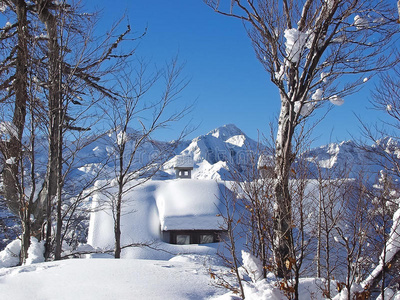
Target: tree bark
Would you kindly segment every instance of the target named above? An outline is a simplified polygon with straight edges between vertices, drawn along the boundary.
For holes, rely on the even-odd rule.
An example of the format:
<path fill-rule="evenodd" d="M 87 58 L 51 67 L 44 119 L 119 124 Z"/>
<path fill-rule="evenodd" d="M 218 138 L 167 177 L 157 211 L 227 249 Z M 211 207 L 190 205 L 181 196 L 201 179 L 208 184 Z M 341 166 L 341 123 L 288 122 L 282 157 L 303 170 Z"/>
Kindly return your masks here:
<path fill-rule="evenodd" d="M 278 277 L 286 278 L 291 274 L 290 261 L 293 255 L 292 253 L 293 247 L 291 204 L 291 198 L 289 190 L 289 179 L 290 169 L 294 159 L 291 149 L 291 143 L 294 131 L 291 120 L 292 114 L 290 104 L 288 100 L 283 98 L 281 106 L 276 143 L 275 168 L 276 180 L 274 189 L 275 195 L 274 228 L 274 253 Z"/>
<path fill-rule="evenodd" d="M 60 78 L 59 74 L 60 68 L 60 48 L 58 42 L 57 21 L 56 17 L 51 14 L 49 10 L 50 1 L 42 0 L 38 3 L 39 19 L 45 24 L 49 39 L 48 46 L 48 84 L 49 88 L 48 101 L 49 133 L 49 143 L 48 162 L 45 183 L 40 195 L 43 202 L 46 203 L 46 236 L 45 257 L 48 259 L 51 251 L 52 237 L 52 214 L 53 200 L 57 193 L 59 180 L 59 164 L 62 154 L 60 140 L 62 143 L 62 137 L 60 137 L 60 132 L 62 116 L 62 100 L 60 86 Z"/>
<path fill-rule="evenodd" d="M 6 164 L 3 174 L 3 181 L 6 201 L 8 206 L 12 212 L 20 217 L 22 228 L 22 238 L 21 245 L 20 262 L 24 263 L 28 255 L 28 249 L 30 245 L 31 226 L 30 221 L 30 209 L 29 205 L 26 201 L 25 196 L 23 192 L 20 172 L 22 157 L 22 138 L 25 125 L 27 98 L 28 100 L 27 87 L 27 82 L 28 74 L 27 67 L 28 63 L 27 34 L 27 8 L 24 0 L 14 1 L 18 24 L 17 31 L 18 35 L 15 79 L 13 86 L 15 94 L 14 113 L 12 123 L 16 132 L 10 133 L 10 138 L 8 142 L 5 142 L 3 153 L 6 159 L 13 159 L 15 163 Z"/>
<path fill-rule="evenodd" d="M 118 192 L 116 201 L 115 205 L 116 205 L 114 213 L 114 218 L 115 218 L 114 222 L 115 244 L 115 251 L 114 255 L 116 259 L 120 258 L 121 252 L 121 219 L 122 201 L 122 197 L 123 193 L 125 176 L 124 163 L 125 146 L 125 142 L 122 142 L 119 146 L 119 165 L 118 188 Z M 126 132 L 126 125 L 124 128 L 124 132 Z"/>
<path fill-rule="evenodd" d="M 8 142 L 4 142 L 4 146 L 3 153 L 6 160 L 9 159 L 14 158 L 15 163 L 6 165 L 3 172 L 3 179 L 5 198 L 9 207 L 14 214 L 18 215 L 20 210 L 20 193 L 18 188 L 19 184 L 19 161 L 21 160 L 22 152 L 22 137 L 25 125 L 26 109 L 26 105 L 28 97 L 27 90 L 27 66 L 28 62 L 27 37 L 27 10 L 25 1 L 20 0 L 15 1 L 18 24 L 17 30 L 18 38 L 15 78 L 13 85 L 15 93 L 15 98 L 13 119 L 12 123 L 16 132 L 10 132 L 10 138 Z"/>
<path fill-rule="evenodd" d="M 114 257 L 118 259 L 120 258 L 121 254 L 121 228 L 120 230 L 121 224 L 121 218 L 122 198 L 123 187 L 120 183 L 119 185 L 119 189 L 117 197 L 116 205 L 115 218 L 114 228 L 115 238 L 115 248 Z"/>

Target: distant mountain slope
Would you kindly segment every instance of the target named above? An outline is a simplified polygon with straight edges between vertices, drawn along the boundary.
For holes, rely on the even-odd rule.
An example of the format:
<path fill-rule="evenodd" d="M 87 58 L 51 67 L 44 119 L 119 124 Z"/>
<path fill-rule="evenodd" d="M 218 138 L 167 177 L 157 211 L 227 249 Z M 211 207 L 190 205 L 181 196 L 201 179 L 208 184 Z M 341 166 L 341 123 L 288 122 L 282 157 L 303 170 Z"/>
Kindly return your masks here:
<path fill-rule="evenodd" d="M 318 167 L 323 174 L 330 174 L 330 176 L 337 176 L 341 177 L 347 174 L 346 177 L 350 177 L 354 178 L 361 174 L 359 172 L 367 173 L 374 178 L 374 174 L 377 174 L 384 166 L 391 167 L 393 163 L 392 159 L 397 160 L 400 164 L 400 147 L 398 143 L 392 139 L 388 138 L 384 138 L 371 145 L 365 145 L 361 147 L 352 141 L 345 141 L 338 143 L 333 143 L 312 149 L 303 154 L 302 158 L 310 162 L 310 177 L 314 178 L 318 176 Z"/>

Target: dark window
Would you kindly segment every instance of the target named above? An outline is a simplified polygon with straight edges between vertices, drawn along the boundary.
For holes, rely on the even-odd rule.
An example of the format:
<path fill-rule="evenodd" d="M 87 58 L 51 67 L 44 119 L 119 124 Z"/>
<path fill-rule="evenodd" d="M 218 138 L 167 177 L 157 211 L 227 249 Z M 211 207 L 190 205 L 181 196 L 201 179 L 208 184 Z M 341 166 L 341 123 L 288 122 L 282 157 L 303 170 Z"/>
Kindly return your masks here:
<path fill-rule="evenodd" d="M 169 235 L 163 235 L 170 238 L 165 241 L 174 244 L 184 245 L 189 244 L 205 244 L 218 242 L 220 240 L 219 237 L 223 231 L 199 230 L 171 230 L 173 231 L 168 231 Z"/>
<path fill-rule="evenodd" d="M 188 234 L 177 234 L 176 237 L 176 244 L 183 245 L 190 244 L 191 238 L 190 240 L 190 235 Z"/>
<path fill-rule="evenodd" d="M 212 234 L 200 234 L 199 239 L 199 244 L 206 244 L 213 243 L 214 241 L 214 235 Z"/>

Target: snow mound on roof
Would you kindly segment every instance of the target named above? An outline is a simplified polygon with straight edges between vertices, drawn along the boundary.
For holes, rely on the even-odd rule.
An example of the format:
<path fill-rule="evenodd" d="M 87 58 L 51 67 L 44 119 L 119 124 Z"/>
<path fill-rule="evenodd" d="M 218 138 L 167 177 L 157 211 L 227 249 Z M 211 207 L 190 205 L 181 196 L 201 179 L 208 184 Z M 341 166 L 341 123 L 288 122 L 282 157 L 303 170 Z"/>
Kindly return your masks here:
<path fill-rule="evenodd" d="M 222 186 L 216 182 L 211 180 L 177 180 L 169 182 L 158 190 L 156 196 L 162 230 L 191 230 L 195 229 L 212 230 L 217 230 L 221 228 L 223 220 L 219 215 L 222 208 L 220 202 L 221 194 L 220 196 Z"/>

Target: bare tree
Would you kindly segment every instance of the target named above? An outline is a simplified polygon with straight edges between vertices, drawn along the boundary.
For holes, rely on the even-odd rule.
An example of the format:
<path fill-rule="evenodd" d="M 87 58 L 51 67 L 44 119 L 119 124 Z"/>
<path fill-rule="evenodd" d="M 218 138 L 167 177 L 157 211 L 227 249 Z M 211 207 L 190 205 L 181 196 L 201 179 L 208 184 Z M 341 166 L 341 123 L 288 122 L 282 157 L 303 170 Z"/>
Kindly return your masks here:
<path fill-rule="evenodd" d="M 183 88 L 187 85 L 187 81 L 182 76 L 182 66 L 178 64 L 177 59 L 173 59 L 164 69 L 151 73 L 148 69 L 148 65 L 142 61 L 138 61 L 136 66 L 132 66 L 132 71 L 127 71 L 129 67 L 126 68 L 125 75 L 119 78 L 115 89 L 120 91 L 121 96 L 111 101 L 109 106 L 105 107 L 104 113 L 111 126 L 109 133 L 113 141 L 112 150 L 109 154 L 114 161 L 115 168 L 113 174 L 116 181 L 116 192 L 112 191 L 113 187 L 104 191 L 110 201 L 114 222 L 115 244 L 115 258 L 120 258 L 121 252 L 121 218 L 124 196 L 128 192 L 152 178 L 152 177 L 170 157 L 174 149 L 185 134 L 185 129 L 173 143 L 158 143 L 152 139 L 155 132 L 167 127 L 183 118 L 189 110 L 189 106 L 182 105 L 180 109 L 170 112 L 170 106 L 176 100 Z M 163 90 L 160 96 L 154 101 L 148 96 L 155 85 L 163 86 Z M 142 152 L 145 146 L 152 149 L 151 154 Z"/>
<path fill-rule="evenodd" d="M 25 185 L 26 180 L 30 176 L 24 177 L 24 171 L 32 175 L 34 167 L 30 167 L 31 173 L 25 166 L 25 160 L 32 161 L 34 152 L 30 150 L 34 144 L 34 139 L 32 132 L 36 126 L 35 121 L 31 120 L 30 125 L 31 132 L 28 145 L 24 144 L 23 140 L 27 116 L 27 107 L 32 105 L 32 66 L 32 49 L 36 48 L 36 43 L 32 39 L 32 27 L 28 26 L 30 19 L 28 7 L 25 1 L 2 1 L 2 5 L 7 8 L 7 14 L 11 14 L 10 20 L 14 20 L 14 24 L 8 22 L 2 32 L 0 39 L 3 59 L 1 63 L 1 74 L 3 81 L 0 87 L 3 96 L 0 102 L 2 106 L 3 119 L 0 132 L 0 151 L 4 158 L 2 175 L 3 183 L 3 195 L 10 210 L 21 219 L 22 231 L 21 263 L 25 261 L 30 243 L 31 229 L 31 216 L 33 209 L 33 197 L 35 190 L 34 183 L 31 187 L 30 192 L 26 192 Z M 9 108 L 11 122 L 7 120 L 7 110 L 10 105 L 14 106 Z M 31 118 L 35 113 L 30 109 Z M 28 52 L 28 44 L 30 49 Z"/>
<path fill-rule="evenodd" d="M 65 182 L 73 168 L 75 155 L 83 146 L 78 140 L 74 143 L 64 139 L 72 137 L 71 132 L 85 132 L 94 121 L 83 123 L 83 117 L 87 118 L 94 102 L 106 97 L 115 99 L 117 95 L 110 90 L 102 79 L 118 69 L 123 61 L 133 53 L 133 49 L 129 46 L 126 51 L 119 51 L 119 44 L 129 39 L 130 25 L 123 33 L 117 33 L 118 23 L 102 38 L 96 40 L 93 36 L 93 23 L 97 15 L 80 13 L 79 7 L 74 4 L 68 4 L 64 1 L 43 1 L 39 0 L 31 2 L 19 1 L 2 1 L 7 9 L 16 15 L 16 23 L 7 26 L 2 35 L 4 57 L 1 72 L 4 81 L 1 86 L 4 91 L 2 102 L 15 107 L 12 112 L 14 122 L 2 122 L 2 126 L 7 128 L 9 138 L 6 143 L 1 143 L 2 151 L 5 161 L 14 162 L 7 165 L 3 174 L 5 197 L 10 208 L 16 214 L 23 213 L 26 218 L 22 216 L 24 233 L 22 258 L 25 256 L 31 233 L 28 229 L 32 226 L 31 230 L 39 237 L 46 236 L 46 258 L 53 252 L 53 240 L 55 245 L 54 257 L 58 260 L 61 256 L 63 216 L 62 210 Z M 47 171 L 42 175 L 46 179 L 36 186 L 38 179 L 35 173 L 36 162 L 34 156 L 36 149 L 34 134 L 48 135 L 48 144 L 42 146 L 48 149 Z M 21 198 L 29 184 L 36 198 L 35 190 L 39 192 L 37 200 L 31 197 Z M 30 109 L 30 128 L 25 128 L 27 102 Z M 30 184 L 24 179 L 24 170 L 33 174 Z M 26 149 L 22 149 L 22 138 L 31 137 Z M 21 154 L 24 150 L 29 159 L 24 161 Z M 53 219 L 57 219 L 55 229 L 53 232 Z M 7 45 L 14 45 L 7 54 Z M 56 217 L 54 217 L 52 208 L 56 208 Z M 79 195 L 83 191 L 75 191 L 75 195 Z M 30 160 L 29 168 L 24 164 Z M 16 75 L 6 76 L 14 71 Z M 76 145 L 75 150 L 70 149 L 72 145 Z M 16 38 L 14 44 L 8 42 Z M 27 135 L 23 134 L 24 130 L 29 131 Z"/>
<path fill-rule="evenodd" d="M 223 222 L 220 229 L 226 231 L 226 236 L 222 238 L 222 250 L 219 249 L 218 254 L 221 258 L 226 266 L 230 268 L 231 272 L 228 274 L 214 272 L 210 269 L 209 271 L 211 278 L 215 280 L 217 286 L 220 286 L 232 291 L 234 293 L 239 295 L 241 299 L 245 299 L 245 294 L 243 286 L 243 279 L 239 269 L 242 265 L 239 257 L 238 248 L 240 248 L 241 240 L 243 240 L 242 231 L 240 227 L 244 226 L 244 228 L 249 229 L 246 225 L 244 218 L 243 209 L 241 202 L 241 195 L 240 187 L 235 184 L 229 188 L 231 189 L 225 188 L 221 193 L 222 200 L 220 199 L 224 206 L 224 211 L 220 212 Z M 256 250 L 254 246 L 252 250 Z M 234 280 L 231 279 L 233 275 Z"/>
<path fill-rule="evenodd" d="M 315 161 L 316 171 L 313 175 L 315 179 L 314 187 L 311 198 L 315 206 L 315 211 L 319 212 L 314 218 L 316 226 L 313 234 L 316 239 L 317 244 L 315 256 L 316 269 L 315 273 L 318 278 L 324 278 L 325 282 L 323 288 L 324 295 L 329 298 L 332 294 L 331 285 L 333 278 L 341 278 L 342 271 L 338 266 L 338 261 L 341 261 L 338 248 L 335 240 L 336 232 L 335 228 L 340 225 L 341 218 L 344 214 L 345 206 L 344 200 L 350 197 L 348 188 L 355 179 L 349 179 L 349 172 L 352 166 L 343 166 L 335 165 L 330 168 L 322 168 L 318 161 Z"/>
<path fill-rule="evenodd" d="M 278 275 L 281 277 L 288 276 L 290 272 L 285 266 L 285 262 L 293 257 L 292 248 L 292 203 L 288 183 L 292 164 L 295 158 L 292 147 L 293 137 L 299 124 L 306 120 L 315 109 L 328 100 L 334 104 L 341 105 L 345 96 L 358 90 L 366 73 L 371 74 L 386 69 L 392 65 L 393 60 L 390 54 L 394 44 L 394 35 L 397 30 L 397 7 L 388 1 L 366 1 L 348 0 L 313 1 L 309 0 L 299 1 L 273 1 L 233 0 L 229 1 L 207 0 L 205 2 L 218 13 L 240 19 L 244 22 L 257 56 L 269 75 L 271 81 L 279 91 L 281 107 L 276 138 L 275 171 L 277 180 L 275 187 L 275 199 L 277 206 L 275 213 L 275 241 L 274 249 Z"/>
<path fill-rule="evenodd" d="M 371 103 L 375 109 L 385 112 L 390 118 L 372 125 L 361 122 L 364 136 L 368 140 L 374 143 L 375 164 L 381 167 L 381 171 L 378 180 L 375 185 L 375 189 L 371 190 L 371 198 L 374 205 L 376 229 L 375 237 L 380 237 L 379 242 L 375 241 L 380 247 L 377 251 L 378 255 L 373 263 L 377 266 L 362 283 L 366 291 L 370 293 L 374 289 L 380 284 L 382 298 L 384 298 L 384 288 L 390 283 L 385 281 L 391 276 L 394 281 L 399 280 L 398 271 L 398 267 L 400 263 L 400 246 L 398 242 L 400 235 L 400 223 L 399 219 L 400 211 L 398 208 L 398 195 L 399 187 L 397 182 L 400 175 L 400 163 L 398 155 L 399 141 L 400 117 L 400 85 L 399 81 L 400 75 L 400 68 L 397 64 L 397 66 L 385 74 L 380 76 L 380 81 L 373 93 Z"/>
<path fill-rule="evenodd" d="M 267 168 L 268 168 L 272 154 L 259 143 L 258 144 L 259 148 L 254 152 L 250 149 L 246 150 L 248 154 L 247 168 L 241 171 L 235 169 L 234 166 L 230 166 L 232 180 L 234 184 L 233 188 L 238 195 L 237 206 L 241 208 L 236 212 L 240 214 L 240 222 L 243 229 L 241 235 L 245 236 L 247 241 L 246 248 L 254 257 L 260 259 L 263 269 L 262 278 L 266 278 L 267 272 L 272 269 L 270 257 L 271 257 L 272 238 L 273 218 L 272 219 L 273 205 L 272 197 L 273 191 L 273 180 L 272 175 Z"/>
<path fill-rule="evenodd" d="M 49 146 L 48 165 L 45 182 L 39 196 L 40 200 L 47 205 L 46 216 L 46 256 L 48 257 L 51 251 L 52 237 L 52 215 L 53 199 L 56 199 L 56 227 L 54 239 L 55 243 L 54 258 L 61 259 L 62 231 L 63 218 L 62 213 L 63 191 L 66 176 L 70 169 L 63 173 L 65 163 L 64 150 L 64 139 L 71 131 L 84 132 L 90 128 L 76 125 L 83 115 L 96 101 L 87 99 L 94 95 L 100 98 L 109 97 L 115 99 L 116 95 L 104 83 L 100 83 L 101 78 L 107 75 L 120 66 L 121 61 L 130 56 L 134 51 L 130 48 L 124 53 L 117 53 L 118 45 L 126 40 L 130 30 L 129 24 L 126 31 L 115 36 L 115 28 L 101 41 L 100 46 L 89 46 L 93 38 L 91 34 L 94 15 L 80 13 L 79 7 L 70 5 L 65 2 L 59 3 L 54 3 L 46 1 L 38 1 L 38 17 L 45 26 L 48 38 L 45 61 L 47 69 L 45 77 L 48 104 L 47 108 L 48 118 Z M 81 105 L 85 102 L 84 109 L 78 110 L 78 115 L 72 116 L 73 106 Z M 113 67 L 102 67 L 106 62 Z"/>

